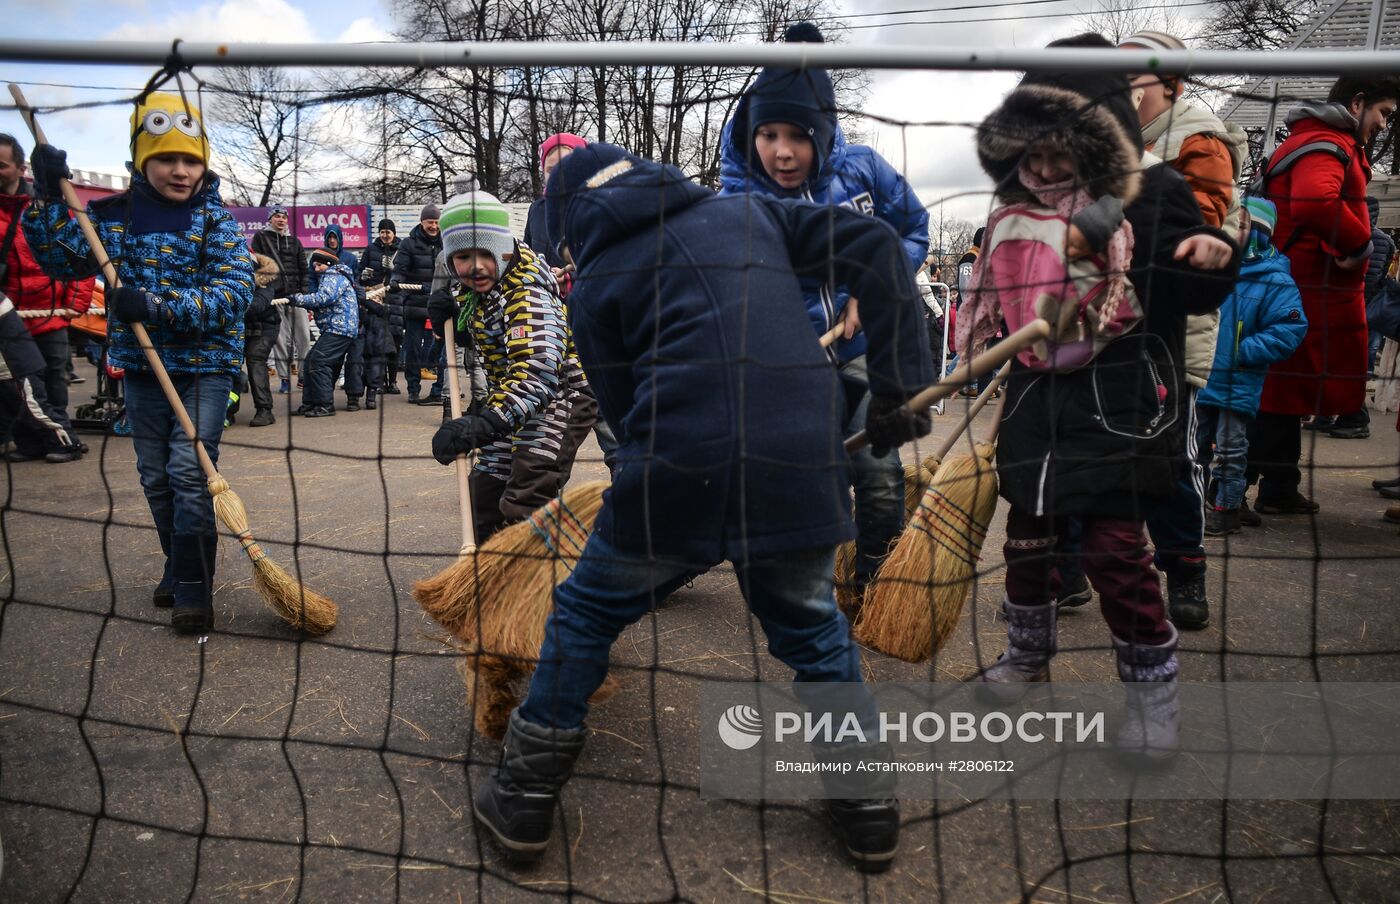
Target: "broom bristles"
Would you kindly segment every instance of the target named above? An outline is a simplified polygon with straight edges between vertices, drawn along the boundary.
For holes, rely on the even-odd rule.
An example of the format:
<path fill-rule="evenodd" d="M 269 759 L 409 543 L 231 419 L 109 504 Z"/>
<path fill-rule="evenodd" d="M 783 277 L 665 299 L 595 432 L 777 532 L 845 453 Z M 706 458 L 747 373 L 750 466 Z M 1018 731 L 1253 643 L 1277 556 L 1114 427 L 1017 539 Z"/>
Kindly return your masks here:
<path fill-rule="evenodd" d="M 304 586 L 271 560 L 253 537 L 249 528 L 246 507 L 224 479 L 209 481 L 215 515 L 237 539 L 254 566 L 254 588 L 271 610 L 295 629 L 318 635 L 328 632 L 335 626 L 339 610 L 332 600 Z"/>
<path fill-rule="evenodd" d="M 427 615 L 454 637 L 466 641 L 474 635 L 480 563 L 476 553 L 462 555 L 448 567 L 435 575 L 415 582 L 411 594 Z"/>
<path fill-rule="evenodd" d="M 489 549 L 501 566 L 478 572 L 477 618 L 464 625 L 464 634 L 476 634 L 475 640 L 460 636 L 470 650 L 460 668 L 464 677 L 474 676 L 474 720 L 480 732 L 497 740 L 503 736 L 510 713 L 520 701 L 540 655 L 546 622 L 553 607 L 553 589 L 569 575 L 581 555 L 600 508 L 608 482 L 596 481 L 573 486 L 527 519 L 501 530 L 478 550 L 478 556 Z M 617 691 L 617 682 L 610 677 L 590 700 L 599 703 Z"/>
<path fill-rule="evenodd" d="M 976 566 L 997 499 L 997 477 L 991 461 L 991 446 L 978 446 L 976 455 L 957 456 L 940 467 L 902 537 L 883 565 L 854 629 L 856 638 L 869 647 L 908 662 L 922 662 L 942 647 L 955 629 L 976 572 Z"/>
<path fill-rule="evenodd" d="M 856 544 L 851 540 L 837 547 L 833 580 L 837 605 L 850 619 L 856 618 L 864 602 L 864 595 L 856 589 L 855 578 Z M 912 519 L 926 490 L 939 466 L 938 459 L 928 455 L 919 465 L 906 465 L 904 469 L 904 513 L 906 522 Z"/>

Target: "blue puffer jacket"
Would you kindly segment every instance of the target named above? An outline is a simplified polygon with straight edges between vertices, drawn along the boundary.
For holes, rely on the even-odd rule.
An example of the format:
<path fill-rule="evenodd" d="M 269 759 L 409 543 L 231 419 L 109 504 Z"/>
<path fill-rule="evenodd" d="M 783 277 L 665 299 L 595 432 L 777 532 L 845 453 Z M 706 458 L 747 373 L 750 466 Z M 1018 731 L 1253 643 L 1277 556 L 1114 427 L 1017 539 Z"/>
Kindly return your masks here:
<path fill-rule="evenodd" d="M 359 330 L 359 305 L 350 268 L 342 263 L 331 267 L 321 274 L 316 292 L 291 295 L 291 304 L 313 312 L 319 331 L 355 338 Z"/>
<path fill-rule="evenodd" d="M 835 114 L 834 98 L 781 106 L 791 117 L 812 121 L 795 124 L 806 127 L 816 142 L 831 136 L 828 147 L 818 147 L 814 165 L 816 176 L 797 189 L 785 190 L 767 175 L 753 147 L 753 130 L 762 122 L 752 122 L 750 108 L 756 94 L 769 101 L 816 90 L 823 94 L 827 83 L 820 80 L 794 79 L 783 81 L 784 70 L 765 70 L 737 105 L 733 117 L 724 127 L 721 143 L 721 194 L 752 192 L 782 198 L 804 199 L 820 204 L 846 207 L 877 217 L 892 226 L 903 239 L 912 275 L 923 263 L 928 253 L 928 213 L 903 176 L 871 147 L 847 144 Z M 800 281 L 810 318 L 818 333 L 824 333 L 834 325 L 851 294 L 844 285 L 834 290 L 818 276 L 806 276 Z M 866 339 L 863 332 L 836 345 L 838 360 L 845 361 L 865 353 Z M 745 124 L 735 136 L 736 122 Z M 765 80 L 767 73 L 777 73 L 776 77 Z M 772 84 L 780 83 L 775 94 Z"/>
<path fill-rule="evenodd" d="M 1291 356 L 1301 343 L 1308 327 L 1300 292 L 1291 275 L 1288 258 L 1270 246 L 1264 255 L 1244 261 L 1235 289 L 1220 308 L 1220 323 L 1212 372 L 1207 385 L 1198 396 L 1198 404 L 1227 409 L 1252 417 L 1257 414 L 1264 380 L 1268 366 Z"/>
<path fill-rule="evenodd" d="M 131 190 L 90 204 L 87 210 L 123 284 L 142 288 L 160 297 L 171 320 L 145 325 L 166 369 L 172 373 L 236 373 L 242 368 L 244 351 L 244 320 L 254 292 L 253 259 L 237 223 L 224 207 L 215 178 L 183 204 L 171 204 L 159 196 L 140 173 L 134 173 Z M 76 221 L 69 218 L 65 205 L 52 203 L 42 206 L 31 204 L 23 219 L 26 238 L 42 268 L 54 278 L 71 279 L 90 276 L 89 246 Z M 131 329 L 108 315 L 108 336 L 112 365 L 138 371 L 150 370 Z"/>
<path fill-rule="evenodd" d="M 677 169 L 636 158 L 610 145 L 595 144 L 567 155 L 552 174 L 546 208 L 550 223 L 558 223 L 579 269 L 567 311 L 578 351 L 601 411 L 621 441 L 617 471 L 594 529 L 618 548 L 643 554 L 678 555 L 698 564 L 837 543 L 851 537 L 848 457 L 843 450 L 844 391 L 807 325 L 795 270 L 829 267 L 859 293 L 871 339 L 871 380 L 874 393 L 902 398 L 934 380 L 913 272 L 903 272 L 901 242 L 887 225 L 849 211 L 762 197 L 719 197 L 692 183 Z M 832 258 L 827 250 L 832 239 L 852 253 Z"/>

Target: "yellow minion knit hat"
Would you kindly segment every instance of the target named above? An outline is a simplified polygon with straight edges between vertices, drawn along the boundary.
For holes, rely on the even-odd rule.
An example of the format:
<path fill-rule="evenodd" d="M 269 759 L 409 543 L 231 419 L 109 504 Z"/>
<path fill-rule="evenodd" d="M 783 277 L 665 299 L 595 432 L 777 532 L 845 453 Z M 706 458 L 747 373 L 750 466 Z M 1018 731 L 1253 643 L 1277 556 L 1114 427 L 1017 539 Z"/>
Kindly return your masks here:
<path fill-rule="evenodd" d="M 131 139 L 132 159 L 137 172 L 143 172 L 145 164 L 151 157 L 163 154 L 182 153 L 198 158 L 207 165 L 209 160 L 209 148 L 199 111 L 178 95 L 158 92 L 149 95 L 137 105 L 131 117 Z"/>

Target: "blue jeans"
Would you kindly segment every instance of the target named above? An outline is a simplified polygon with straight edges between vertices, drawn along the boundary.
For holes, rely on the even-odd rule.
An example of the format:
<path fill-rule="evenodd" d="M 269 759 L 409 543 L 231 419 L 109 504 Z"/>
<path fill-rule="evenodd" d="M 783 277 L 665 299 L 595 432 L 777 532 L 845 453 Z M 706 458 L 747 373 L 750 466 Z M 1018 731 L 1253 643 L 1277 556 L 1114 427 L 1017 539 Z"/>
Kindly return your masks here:
<path fill-rule="evenodd" d="M 1212 477 L 1217 486 L 1212 504 L 1221 509 L 1237 509 L 1241 507 L 1247 486 L 1246 473 L 1248 446 L 1247 428 L 1252 418 L 1232 410 L 1203 405 L 1199 407 L 1198 445 L 1200 449 L 1200 461 L 1203 467 L 1212 467 Z M 1213 454 L 1210 447 L 1213 441 L 1214 447 Z"/>
<path fill-rule="evenodd" d="M 863 585 L 869 582 L 903 528 L 904 512 L 904 470 L 897 451 L 892 450 L 883 458 L 876 458 L 867 446 L 851 455 L 851 470 L 855 501 L 855 520 L 857 529 L 855 575 L 857 583 Z M 846 380 L 868 385 L 866 358 L 862 355 L 842 364 L 841 373 Z M 846 427 L 846 436 L 863 429 L 871 397 L 868 388 Z"/>
<path fill-rule="evenodd" d="M 216 531 L 215 516 L 204 473 L 200 467 L 193 444 L 182 429 L 155 376 L 149 373 L 127 370 L 124 381 L 126 416 L 131 429 L 138 471 L 157 531 L 182 534 L 211 534 Z M 221 437 L 233 376 L 226 374 L 171 374 L 171 379 L 211 459 L 217 464 Z"/>
<path fill-rule="evenodd" d="M 351 337 L 323 331 L 306 357 L 306 374 L 304 382 L 303 405 L 334 408 L 334 374 L 340 367 L 353 341 Z"/>
<path fill-rule="evenodd" d="M 553 610 L 546 625 L 540 660 L 519 715 L 533 724 L 569 729 L 582 726 L 588 710 L 587 699 L 606 679 L 609 650 L 622 631 L 645 615 L 706 564 L 666 558 L 652 558 L 617 550 L 597 533 L 592 535 L 573 573 L 555 589 Z M 762 624 L 771 652 L 796 671 L 796 682 L 861 682 L 860 659 L 845 618 L 835 606 L 831 576 L 835 550 L 824 547 L 791 551 L 766 558 L 734 563 L 740 587 L 750 609 Z"/>
<path fill-rule="evenodd" d="M 418 395 L 421 387 L 421 369 L 435 368 L 437 376 L 430 389 L 430 393 L 435 396 L 440 396 L 442 391 L 443 369 L 439 366 L 439 360 L 444 358 L 444 346 L 436 340 L 431 330 L 424 327 L 422 322 L 410 321 L 405 324 L 402 354 L 402 364 L 407 383 L 408 392 L 413 395 Z"/>

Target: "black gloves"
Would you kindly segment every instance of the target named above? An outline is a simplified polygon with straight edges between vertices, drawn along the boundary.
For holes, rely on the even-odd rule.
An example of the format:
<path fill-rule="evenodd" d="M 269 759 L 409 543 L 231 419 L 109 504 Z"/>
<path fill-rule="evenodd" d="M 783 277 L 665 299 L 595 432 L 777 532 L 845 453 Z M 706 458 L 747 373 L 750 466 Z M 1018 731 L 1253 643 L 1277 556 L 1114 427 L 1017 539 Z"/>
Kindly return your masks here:
<path fill-rule="evenodd" d="M 436 431 L 432 441 L 432 455 L 441 464 L 450 466 L 459 454 L 465 454 L 489 444 L 504 434 L 502 428 L 493 418 L 469 414 L 446 422 Z"/>
<path fill-rule="evenodd" d="M 39 198 L 48 201 L 63 201 L 63 196 L 60 185 L 62 179 L 71 179 L 71 173 L 66 161 L 67 155 L 65 151 L 48 144 L 39 144 L 32 153 L 30 163 L 35 192 Z"/>
<path fill-rule="evenodd" d="M 871 398 L 867 411 L 865 429 L 872 455 L 878 458 L 884 457 L 894 448 L 912 440 L 928 435 L 932 428 L 931 419 L 926 408 L 916 412 L 909 411 L 902 400 L 876 395 Z"/>
<path fill-rule="evenodd" d="M 144 321 L 155 321 L 159 319 L 159 302 L 145 290 L 128 286 L 121 286 L 108 296 L 107 305 L 118 321 L 128 324 Z"/>
<path fill-rule="evenodd" d="M 444 324 L 451 320 L 455 323 L 459 308 L 450 287 L 436 291 L 430 294 L 427 304 L 429 318 L 433 325 L 433 332 L 439 336 L 444 335 Z"/>

